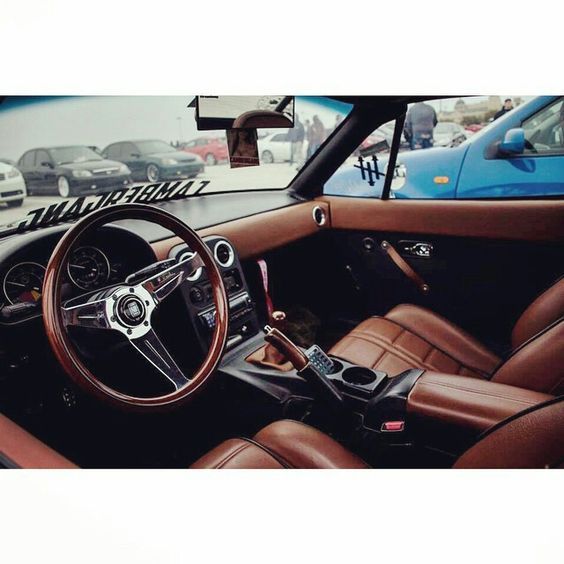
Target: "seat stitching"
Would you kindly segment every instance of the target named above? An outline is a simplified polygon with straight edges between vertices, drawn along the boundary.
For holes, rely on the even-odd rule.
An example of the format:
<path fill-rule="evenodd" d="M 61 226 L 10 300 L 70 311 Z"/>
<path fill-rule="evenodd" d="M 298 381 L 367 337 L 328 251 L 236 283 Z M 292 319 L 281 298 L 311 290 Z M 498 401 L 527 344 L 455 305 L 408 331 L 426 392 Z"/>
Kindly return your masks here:
<path fill-rule="evenodd" d="M 560 384 L 564 381 L 564 378 L 559 378 L 561 379 L 557 382 L 555 384 L 551 389 L 550 392 L 551 393 L 559 388 Z"/>
<path fill-rule="evenodd" d="M 290 462 L 281 455 L 272 450 L 261 443 L 252 439 L 245 438 L 242 440 L 245 440 L 261 449 L 262 450 L 277 461 L 282 466 L 288 468 L 288 469 L 295 468 Z"/>
<path fill-rule="evenodd" d="M 425 361 L 417 357 L 407 350 L 398 346 L 390 348 L 391 344 L 389 341 L 381 340 L 379 336 L 375 336 L 370 334 L 362 334 L 358 333 L 353 336 L 352 334 L 345 338 L 353 338 L 365 341 L 383 348 L 387 353 L 396 357 L 408 363 L 414 363 L 414 367 L 421 368 L 425 368 L 429 370 L 439 370 L 436 366 Z M 446 355 L 459 366 L 463 366 L 460 362 L 450 356 Z M 465 366 L 468 370 L 472 371 L 473 369 L 469 366 Z M 380 361 L 377 361 L 372 367 L 374 368 Z M 481 371 L 474 370 L 479 375 L 481 375 Z M 440 352 L 443 353 L 442 349 L 434 348 Z"/>
<path fill-rule="evenodd" d="M 406 330 L 402 328 L 400 331 L 390 342 L 391 345 L 395 346 L 396 341 L 404 334 L 406 333 Z"/>
<path fill-rule="evenodd" d="M 383 317 L 375 316 L 375 318 L 385 319 L 387 321 L 415 335 L 441 352 L 446 356 L 450 358 L 461 365 L 481 375 L 486 376 L 490 379 L 491 374 L 483 370 L 461 362 L 461 361 L 439 347 L 412 329 L 408 329 L 396 321 Z M 503 363 L 500 361 L 494 370 L 494 371 Z"/>
<path fill-rule="evenodd" d="M 387 351 L 383 346 L 382 348 L 382 352 L 374 362 L 371 367 L 373 369 L 375 369 L 377 365 L 381 362 L 387 353 Z"/>
<path fill-rule="evenodd" d="M 426 363 L 428 361 L 428 357 L 431 355 L 434 350 L 438 350 L 433 347 L 434 346 L 429 346 L 429 349 L 422 360 Z"/>
<path fill-rule="evenodd" d="M 354 338 L 368 342 L 375 345 L 379 346 L 384 349 L 385 353 L 393 355 L 407 362 L 415 362 L 419 368 L 423 368 L 434 369 L 431 366 L 422 364 L 420 359 L 416 357 L 408 355 L 410 353 L 404 353 L 403 349 L 395 348 L 387 348 L 391 346 L 390 342 L 384 341 L 378 341 L 374 336 L 355 335 Z M 403 357 L 401 353 L 405 354 Z"/>
<path fill-rule="evenodd" d="M 468 393 L 471 393 L 482 396 L 487 396 L 500 399 L 503 399 L 527 405 L 535 405 L 536 402 L 532 401 L 528 401 L 523 399 L 518 399 L 500 394 L 496 394 L 484 392 L 479 391 L 463 387 L 451 386 L 447 384 L 442 383 L 430 382 L 426 382 L 422 381 L 418 383 L 418 387 L 421 386 L 426 386 L 431 387 L 433 386 L 446 388 L 452 390 L 464 391 Z"/>
<path fill-rule="evenodd" d="M 216 466 L 217 469 L 221 468 L 235 456 L 250 446 L 246 441 L 245 444 L 241 445 L 234 451 L 222 459 Z M 248 439 L 243 439 L 241 440 L 248 441 L 246 440 Z"/>

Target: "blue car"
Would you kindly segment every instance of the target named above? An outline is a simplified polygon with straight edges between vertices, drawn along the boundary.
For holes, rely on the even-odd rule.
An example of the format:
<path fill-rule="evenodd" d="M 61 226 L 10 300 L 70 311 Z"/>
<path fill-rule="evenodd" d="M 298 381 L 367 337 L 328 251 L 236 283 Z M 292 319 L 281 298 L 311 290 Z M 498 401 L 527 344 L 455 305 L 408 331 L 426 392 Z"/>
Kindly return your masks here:
<path fill-rule="evenodd" d="M 538 96 L 523 104 L 487 126 L 457 147 L 436 148 L 399 153 L 392 185 L 392 197 L 419 199 L 452 199 L 554 196 L 564 194 L 564 96 Z M 359 169 L 347 164 L 340 168 L 325 185 L 324 193 L 330 195 L 345 195 L 361 197 L 380 197 L 384 181 L 382 177 L 372 187 L 363 179 Z M 378 161 L 380 170 L 385 170 L 387 155 Z"/>

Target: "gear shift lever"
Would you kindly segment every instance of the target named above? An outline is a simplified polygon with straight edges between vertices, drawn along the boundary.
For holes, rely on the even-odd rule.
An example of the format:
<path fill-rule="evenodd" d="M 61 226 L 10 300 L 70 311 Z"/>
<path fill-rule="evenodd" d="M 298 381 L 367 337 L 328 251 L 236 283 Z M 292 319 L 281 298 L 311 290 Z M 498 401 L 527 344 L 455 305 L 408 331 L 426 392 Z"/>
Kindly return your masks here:
<path fill-rule="evenodd" d="M 277 329 L 268 325 L 264 327 L 265 335 L 265 340 L 272 345 L 283 355 L 289 360 L 300 375 L 317 387 L 319 391 L 333 408 L 341 411 L 344 406 L 344 399 L 340 391 L 335 385 L 327 376 L 333 369 L 333 362 L 316 344 L 304 351 L 295 344 L 283 333 Z"/>
<path fill-rule="evenodd" d="M 288 360 L 284 355 L 282 351 L 268 342 L 264 350 L 264 361 L 274 365 L 284 366 Z M 286 324 L 286 314 L 282 311 L 273 311 L 270 317 L 270 325 L 282 333 L 284 331 Z"/>

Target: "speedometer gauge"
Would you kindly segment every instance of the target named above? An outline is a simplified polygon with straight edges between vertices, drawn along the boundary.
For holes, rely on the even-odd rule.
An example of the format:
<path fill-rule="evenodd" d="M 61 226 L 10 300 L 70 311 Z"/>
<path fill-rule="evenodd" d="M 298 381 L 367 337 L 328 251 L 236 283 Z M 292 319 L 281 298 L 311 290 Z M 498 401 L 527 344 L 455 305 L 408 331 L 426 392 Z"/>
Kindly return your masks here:
<path fill-rule="evenodd" d="M 68 264 L 68 274 L 71 280 L 75 285 L 84 290 L 88 290 L 99 287 L 107 283 L 110 275 L 110 267 L 108 259 L 105 254 L 96 247 L 88 246 L 78 248 L 72 252 Z"/>
<path fill-rule="evenodd" d="M 22 303 L 35 303 L 41 300 L 43 280 L 45 273 L 45 269 L 42 265 L 32 262 L 24 262 L 15 265 L 9 270 L 4 278 L 3 285 L 3 289 L 7 299 L 11 304 Z"/>

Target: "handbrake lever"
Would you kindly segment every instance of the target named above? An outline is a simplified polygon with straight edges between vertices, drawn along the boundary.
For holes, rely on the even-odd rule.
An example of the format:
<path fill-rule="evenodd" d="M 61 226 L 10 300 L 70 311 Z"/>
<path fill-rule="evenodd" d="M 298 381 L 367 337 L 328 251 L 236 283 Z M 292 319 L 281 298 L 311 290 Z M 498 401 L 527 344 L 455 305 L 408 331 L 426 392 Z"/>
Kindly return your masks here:
<path fill-rule="evenodd" d="M 273 346 L 290 361 L 299 374 L 314 385 L 333 408 L 340 411 L 344 408 L 344 399 L 342 394 L 332 381 L 326 376 L 331 373 L 333 366 L 333 362 L 316 344 L 305 351 L 301 349 L 294 343 L 283 333 L 277 329 L 268 325 L 264 327 L 265 335 L 265 340 Z"/>

